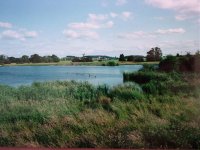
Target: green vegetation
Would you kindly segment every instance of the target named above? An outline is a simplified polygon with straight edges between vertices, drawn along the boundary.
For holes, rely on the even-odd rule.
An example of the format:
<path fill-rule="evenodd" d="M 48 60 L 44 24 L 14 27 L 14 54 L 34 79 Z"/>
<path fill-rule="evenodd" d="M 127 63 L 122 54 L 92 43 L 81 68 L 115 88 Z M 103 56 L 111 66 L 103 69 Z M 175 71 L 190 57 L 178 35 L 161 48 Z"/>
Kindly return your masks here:
<path fill-rule="evenodd" d="M 39 63 L 56 63 L 60 61 L 60 58 L 53 54 L 52 56 L 43 56 L 43 57 L 37 54 L 34 54 L 30 56 L 30 57 L 26 55 L 21 56 L 23 57 L 17 58 L 13 57 L 9 57 L 5 55 L 0 55 L 0 65 L 11 64 L 13 63 L 18 64 L 25 64 L 34 63 L 32 64 Z"/>
<path fill-rule="evenodd" d="M 146 57 L 147 61 L 160 61 L 162 57 L 162 52 L 160 48 L 158 47 L 154 47 L 156 48 L 150 48 L 152 49 L 147 52 L 147 56 Z"/>
<path fill-rule="evenodd" d="M 173 148 L 196 149 L 200 149 L 200 75 L 198 70 L 175 70 L 183 65 L 181 60 L 191 61 L 194 57 L 197 62 L 200 55 L 195 56 L 180 56 L 163 59 L 159 65 L 149 65 L 145 64 L 143 68 L 137 72 L 123 74 L 125 83 L 114 87 L 109 87 L 105 85 L 98 86 L 94 86 L 86 82 L 62 81 L 39 83 L 34 83 L 30 86 L 21 86 L 17 88 L 0 85 L 0 146 L 15 147 L 52 147 L 111 148 Z M 162 69 L 163 61 L 166 67 L 166 62 L 170 65 L 173 61 L 175 65 L 169 70 L 164 67 Z M 196 66 L 196 63 L 191 63 L 190 67 Z M 111 65 L 117 62 L 112 62 L 106 61 Z"/>
<path fill-rule="evenodd" d="M 112 87 L 107 87 L 106 85 L 94 86 L 86 82 L 74 82 L 76 81 L 60 82 L 33 83 L 31 86 L 21 86 L 17 88 L 0 85 L 0 146 L 35 147 L 77 147 L 130 148 L 200 148 L 200 100 L 200 79 L 198 74 L 161 73 L 153 72 L 151 67 L 146 66 L 144 70 L 133 74 L 149 79 L 144 83 L 134 83 L 128 82 L 118 86 Z"/>
<path fill-rule="evenodd" d="M 120 64 L 116 61 L 112 60 L 113 61 L 109 61 L 102 64 L 104 66 L 118 66 Z"/>
<path fill-rule="evenodd" d="M 125 56 L 122 54 L 120 54 L 119 59 L 117 57 L 113 57 L 102 55 L 91 55 L 85 56 L 85 54 L 81 57 L 72 56 L 68 56 L 61 58 L 55 55 L 41 56 L 38 54 L 34 54 L 30 56 L 24 55 L 23 56 L 18 58 L 14 57 L 9 57 L 5 55 L 0 55 L 0 66 L 4 65 L 5 66 L 39 66 L 58 65 L 94 65 L 94 66 L 98 65 L 109 66 L 113 66 L 127 64 L 136 64 L 153 63 L 151 62 L 156 63 L 160 60 L 162 56 L 162 52 L 160 48 L 157 47 L 153 48 L 148 52 L 147 53 L 147 57 L 145 58 L 144 56 L 140 55 L 133 55 Z"/>
<path fill-rule="evenodd" d="M 179 56 L 174 56 L 170 55 L 168 56 L 160 62 L 159 67 L 160 70 L 162 71 L 169 72 L 173 71 L 180 72 L 196 72 L 200 73 L 200 53 L 198 50 L 195 55 L 191 55 L 189 52 L 187 55 L 183 56 L 177 55 Z"/>

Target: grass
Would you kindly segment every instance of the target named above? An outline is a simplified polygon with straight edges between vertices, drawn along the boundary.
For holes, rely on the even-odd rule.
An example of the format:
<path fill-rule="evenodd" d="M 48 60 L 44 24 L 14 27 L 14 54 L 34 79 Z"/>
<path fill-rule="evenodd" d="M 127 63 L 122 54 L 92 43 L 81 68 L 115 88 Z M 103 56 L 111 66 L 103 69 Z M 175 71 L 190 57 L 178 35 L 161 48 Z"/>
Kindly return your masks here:
<path fill-rule="evenodd" d="M 17 88 L 0 85 L 0 146 L 13 147 L 56 147 L 105 148 L 173 148 L 196 149 L 200 148 L 200 91 L 200 79 L 198 74 L 155 73 L 151 70 L 149 73 L 147 70 L 136 73 L 132 73 L 136 76 L 144 77 L 149 80 L 144 83 L 133 83 L 129 82 L 113 87 L 107 87 L 106 85 L 94 86 L 86 82 L 62 81 L 39 83 L 34 83 L 30 86 L 21 86 Z M 131 73 L 123 75 L 131 76 L 131 81 L 133 75 Z"/>
<path fill-rule="evenodd" d="M 120 65 L 133 65 L 142 64 L 140 65 L 147 64 L 157 64 L 160 62 L 120 62 L 117 60 L 110 60 L 106 61 L 101 61 L 85 62 L 77 62 L 65 61 L 61 61 L 57 63 L 32 63 L 16 64 L 17 63 L 6 64 L 3 66 L 53 66 L 51 65 L 56 66 L 71 66 L 76 65 L 74 66 L 81 65 L 98 66 L 102 66 L 103 64 L 103 66 L 107 65 L 112 66 L 116 66 L 117 64 Z"/>

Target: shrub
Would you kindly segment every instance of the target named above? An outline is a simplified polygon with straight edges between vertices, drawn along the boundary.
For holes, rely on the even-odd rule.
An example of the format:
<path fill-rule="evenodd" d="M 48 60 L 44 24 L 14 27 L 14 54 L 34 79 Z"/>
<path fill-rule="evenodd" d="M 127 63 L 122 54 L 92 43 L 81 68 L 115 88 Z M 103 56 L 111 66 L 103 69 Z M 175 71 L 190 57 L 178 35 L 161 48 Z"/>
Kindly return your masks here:
<path fill-rule="evenodd" d="M 159 69 L 166 72 L 177 71 L 178 71 L 178 66 L 179 68 L 178 64 L 179 66 L 178 58 L 176 56 L 172 56 L 170 55 L 165 58 L 167 59 L 163 59 L 159 64 Z"/>
<path fill-rule="evenodd" d="M 119 64 L 114 61 L 109 61 L 108 63 L 107 61 L 107 66 L 118 66 Z"/>
<path fill-rule="evenodd" d="M 158 94 L 158 90 L 156 85 L 155 82 L 151 82 L 147 83 L 143 85 L 142 86 L 143 91 L 148 94 L 153 94 L 154 95 Z"/>
<path fill-rule="evenodd" d="M 167 74 L 155 72 L 149 71 L 151 72 L 141 72 L 125 73 L 123 74 L 123 78 L 125 82 L 127 81 L 131 81 L 135 82 L 139 84 L 144 84 L 150 82 L 152 80 L 156 80 L 160 82 L 162 81 L 166 81 L 170 78 L 169 77 Z"/>
<path fill-rule="evenodd" d="M 180 72 L 195 72 L 199 73 L 200 71 L 199 67 L 200 68 L 199 64 L 200 60 L 200 55 L 198 54 L 192 55 L 188 54 L 184 56 L 168 56 L 160 62 L 159 66 L 159 70 L 167 72 L 175 71 Z"/>
<path fill-rule="evenodd" d="M 144 71 L 142 72 L 151 71 L 155 71 L 156 70 L 158 66 L 153 64 L 154 65 L 148 64 L 143 64 L 143 68 L 142 68 L 138 71 Z"/>
<path fill-rule="evenodd" d="M 128 83 L 125 83 L 122 85 L 117 86 L 112 89 L 111 88 L 110 95 L 113 100 L 115 98 L 126 101 L 135 100 L 143 100 L 144 98 L 144 96 L 142 90 L 139 85 L 138 85 L 134 83 L 126 82 Z"/>

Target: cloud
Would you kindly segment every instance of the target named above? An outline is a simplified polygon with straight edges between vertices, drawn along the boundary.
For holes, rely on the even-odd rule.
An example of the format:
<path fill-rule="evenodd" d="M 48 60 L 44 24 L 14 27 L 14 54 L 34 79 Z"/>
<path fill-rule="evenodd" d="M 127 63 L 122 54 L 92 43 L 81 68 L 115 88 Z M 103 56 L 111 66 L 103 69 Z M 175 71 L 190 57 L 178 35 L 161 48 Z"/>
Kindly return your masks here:
<path fill-rule="evenodd" d="M 34 38 L 38 36 L 38 33 L 35 31 L 26 31 L 28 30 L 20 31 L 10 30 L 6 30 L 1 33 L 1 37 L 2 39 L 15 40 L 19 40 L 23 41 L 27 39 L 28 38 Z"/>
<path fill-rule="evenodd" d="M 99 37 L 98 33 L 97 33 L 93 31 L 79 31 L 79 32 L 72 30 L 64 30 L 63 33 L 67 38 L 72 39 L 98 39 Z"/>
<path fill-rule="evenodd" d="M 27 38 L 34 38 L 38 36 L 38 33 L 35 31 L 28 31 L 24 32 L 24 37 Z"/>
<path fill-rule="evenodd" d="M 104 23 L 104 27 L 107 28 L 112 28 L 114 26 L 114 22 L 112 21 L 108 21 L 105 25 Z"/>
<path fill-rule="evenodd" d="M 86 22 L 76 22 L 70 23 L 68 24 L 68 28 L 63 31 L 63 33 L 67 38 L 80 39 L 80 38 L 87 39 L 95 39 L 99 38 L 99 36 L 96 30 L 112 28 L 114 26 L 114 22 L 111 20 L 110 19 L 110 15 L 106 14 L 95 14 L 91 13 L 89 14 L 88 15 L 88 19 L 87 17 Z"/>
<path fill-rule="evenodd" d="M 131 12 L 125 11 L 126 12 L 122 12 L 121 16 L 123 20 L 127 20 L 131 18 L 132 14 Z"/>
<path fill-rule="evenodd" d="M 197 21 L 197 22 L 200 26 L 200 17 Z"/>
<path fill-rule="evenodd" d="M 166 9 L 173 10 L 178 13 L 177 14 L 175 17 L 177 20 L 184 20 L 195 16 L 199 16 L 200 10 L 200 4 L 199 0 L 145 0 L 145 2 L 155 7 L 161 8 L 162 9 Z"/>
<path fill-rule="evenodd" d="M 97 14 L 92 13 L 88 14 L 88 21 L 90 22 L 103 21 L 107 19 L 108 19 L 108 15 L 104 14 Z"/>
<path fill-rule="evenodd" d="M 85 22 L 87 23 L 83 22 L 78 22 L 80 23 L 70 23 L 68 26 L 69 28 L 81 30 L 92 29 L 99 29 L 100 27 L 100 25 L 95 23 Z"/>
<path fill-rule="evenodd" d="M 153 19 L 157 20 L 161 20 L 159 21 L 166 19 L 164 17 L 158 16 L 159 17 L 154 17 Z"/>
<path fill-rule="evenodd" d="M 16 31 L 12 30 L 5 30 L 7 31 L 3 31 L 1 35 L 2 38 L 5 39 L 12 39 L 25 40 L 23 36 L 23 35 Z"/>
<path fill-rule="evenodd" d="M 132 17 L 132 13 L 128 11 L 125 11 L 119 14 L 112 12 L 111 12 L 108 14 L 96 14 L 92 13 L 88 14 L 88 16 L 85 22 L 73 22 L 68 24 L 68 28 L 63 31 L 63 33 L 66 37 L 71 38 L 78 39 L 82 38 L 87 39 L 92 38 L 90 39 L 95 39 L 99 38 L 99 36 L 97 32 L 97 30 L 104 29 L 108 29 L 112 28 L 115 24 L 113 20 L 114 19 L 118 19 L 116 18 L 122 19 L 125 21 L 131 18 Z"/>
<path fill-rule="evenodd" d="M 121 13 L 116 14 L 118 13 L 111 12 L 109 15 L 110 17 L 114 19 L 119 18 L 124 20 L 125 21 L 126 21 L 132 18 L 133 14 L 133 13 L 129 11 L 125 11 Z"/>
<path fill-rule="evenodd" d="M 109 4 L 107 0 L 103 0 L 101 3 L 102 8 L 103 7 L 107 7 Z"/>
<path fill-rule="evenodd" d="M 141 31 L 135 31 L 137 32 L 123 33 L 118 35 L 118 38 L 125 39 L 133 39 L 148 38 L 155 38 L 155 35 L 152 34 L 147 32 Z"/>
<path fill-rule="evenodd" d="M 12 28 L 12 24 L 7 22 L 0 22 L 0 28 Z"/>
<path fill-rule="evenodd" d="M 121 6 L 127 3 L 127 0 L 117 0 L 116 3 L 117 6 Z"/>
<path fill-rule="evenodd" d="M 177 20 L 182 21 L 187 19 L 189 17 L 185 15 L 179 15 L 181 14 L 175 16 L 176 21 Z"/>
<path fill-rule="evenodd" d="M 114 24 L 114 22 L 110 20 L 109 19 L 109 15 L 105 14 L 94 14 L 90 13 L 92 14 L 88 14 L 88 17 L 86 22 L 76 22 L 68 24 L 68 26 L 70 29 L 83 30 L 93 30 L 105 28 L 112 28 Z"/>
<path fill-rule="evenodd" d="M 171 29 L 159 29 L 153 32 L 149 32 L 139 31 L 126 33 L 122 33 L 118 35 L 118 38 L 125 39 L 139 39 L 143 38 L 141 39 L 148 38 L 155 38 L 160 35 L 167 34 L 181 34 L 187 32 L 182 28 L 175 28 Z"/>
<path fill-rule="evenodd" d="M 182 28 L 175 28 L 173 29 L 158 29 L 156 32 L 156 33 L 161 34 L 165 34 L 178 33 L 179 34 L 187 32 Z"/>
<path fill-rule="evenodd" d="M 106 28 L 112 28 L 114 24 L 113 21 L 109 21 L 104 23 L 92 22 L 86 22 L 72 23 L 71 23 L 67 26 L 72 29 L 83 30 L 92 30 Z"/>
<path fill-rule="evenodd" d="M 119 15 L 113 12 L 111 12 L 110 15 L 112 18 L 115 18 Z"/>

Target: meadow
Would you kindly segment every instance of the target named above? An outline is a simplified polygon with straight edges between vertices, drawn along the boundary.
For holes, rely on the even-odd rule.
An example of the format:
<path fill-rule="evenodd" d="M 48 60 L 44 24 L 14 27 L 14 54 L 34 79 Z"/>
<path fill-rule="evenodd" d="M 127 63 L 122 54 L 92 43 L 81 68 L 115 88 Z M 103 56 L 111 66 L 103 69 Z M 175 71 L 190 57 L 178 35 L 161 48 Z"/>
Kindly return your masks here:
<path fill-rule="evenodd" d="M 124 84 L 112 87 L 109 87 L 105 85 L 97 86 L 92 85 L 86 82 L 66 81 L 45 82 L 43 83 L 36 82 L 29 86 L 21 86 L 16 88 L 8 86 L 0 85 L 0 146 L 13 147 L 55 147 L 104 148 L 192 148 L 196 149 L 200 148 L 200 81 L 200 74 L 169 72 L 171 73 L 158 72 L 150 67 L 144 67 L 144 69 L 134 73 L 124 73 Z"/>

